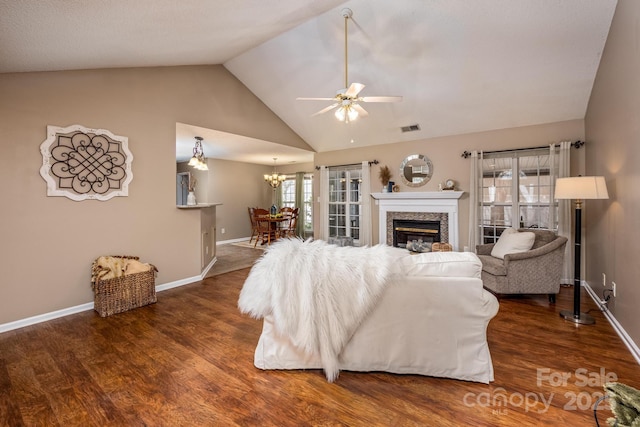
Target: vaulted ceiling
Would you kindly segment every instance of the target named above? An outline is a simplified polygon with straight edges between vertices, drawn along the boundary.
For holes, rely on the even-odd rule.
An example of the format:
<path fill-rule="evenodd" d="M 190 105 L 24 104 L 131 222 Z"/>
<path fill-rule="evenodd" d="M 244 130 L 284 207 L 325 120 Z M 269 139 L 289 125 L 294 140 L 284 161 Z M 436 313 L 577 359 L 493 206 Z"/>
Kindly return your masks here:
<path fill-rule="evenodd" d="M 616 0 L 299 0 L 138 0 L 0 0 L 0 73 L 98 68 L 214 64 L 223 64 L 316 151 L 324 151 L 583 118 L 616 5 Z M 337 121 L 332 113 L 310 116 L 331 103 L 326 101 L 297 101 L 296 97 L 331 97 L 344 86 L 344 7 L 353 10 L 353 19 L 348 22 L 349 81 L 366 84 L 361 96 L 396 95 L 404 97 L 401 103 L 362 103 L 370 115 L 348 124 Z M 421 130 L 402 134 L 400 127 L 418 124 Z M 262 163 L 269 164 L 273 158 L 272 150 Z M 184 137 L 192 145 L 191 134 Z"/>

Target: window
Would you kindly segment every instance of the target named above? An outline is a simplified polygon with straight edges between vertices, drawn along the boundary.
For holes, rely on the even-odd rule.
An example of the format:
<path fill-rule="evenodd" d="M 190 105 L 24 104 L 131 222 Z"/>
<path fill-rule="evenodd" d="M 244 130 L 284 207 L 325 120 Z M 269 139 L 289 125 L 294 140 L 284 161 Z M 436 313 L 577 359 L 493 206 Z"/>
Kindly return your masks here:
<path fill-rule="evenodd" d="M 296 202 L 295 198 L 296 190 L 296 185 L 295 176 L 287 176 L 286 180 L 282 182 L 281 189 L 281 207 L 289 207 L 293 208 L 296 207 Z"/>
<path fill-rule="evenodd" d="M 361 211 L 361 195 L 362 173 L 361 165 L 356 166 L 329 168 L 328 172 L 329 182 L 329 238 L 336 237 L 348 237 L 353 238 L 355 245 L 359 244 L 360 219 Z"/>
<path fill-rule="evenodd" d="M 558 172 L 558 163 L 551 164 L 554 158 L 550 154 L 549 149 L 520 150 L 496 153 L 488 153 L 483 156 L 482 164 L 481 197 L 479 197 L 480 210 L 479 217 L 483 243 L 494 243 L 505 228 L 542 228 L 557 231 L 557 202 L 552 198 L 553 184 Z"/>
<path fill-rule="evenodd" d="M 300 208 L 298 221 L 302 221 L 303 227 L 304 238 L 309 237 L 313 235 L 313 224 L 312 203 L 313 195 L 312 190 L 313 174 L 305 173 L 303 177 L 303 189 L 301 202 L 296 200 L 296 175 L 288 175 L 280 187 L 281 195 L 281 207 L 298 207 Z"/>

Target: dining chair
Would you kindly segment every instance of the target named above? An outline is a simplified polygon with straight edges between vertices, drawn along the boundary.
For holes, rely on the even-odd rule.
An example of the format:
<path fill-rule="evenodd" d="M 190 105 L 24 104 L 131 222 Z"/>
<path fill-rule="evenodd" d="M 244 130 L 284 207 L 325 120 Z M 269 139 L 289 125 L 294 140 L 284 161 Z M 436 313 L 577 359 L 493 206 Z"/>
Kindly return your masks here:
<path fill-rule="evenodd" d="M 282 237 L 286 237 L 287 234 L 290 227 L 290 223 L 293 215 L 294 208 L 290 207 L 282 207 L 280 210 L 284 220 L 278 224 L 279 232 Z"/>
<path fill-rule="evenodd" d="M 276 240 L 278 236 L 278 232 L 277 228 L 272 227 L 272 222 L 270 219 L 270 214 L 268 210 L 259 208 L 254 209 L 254 219 L 256 223 L 256 228 L 257 234 L 256 241 L 253 246 L 256 247 L 259 240 L 262 240 L 262 244 L 270 244 L 272 240 Z"/>
<path fill-rule="evenodd" d="M 251 224 L 251 235 L 249 243 L 251 243 L 254 236 L 255 236 L 257 240 L 257 226 L 255 218 L 255 212 L 256 208 L 252 207 L 248 207 L 248 212 Z"/>
<path fill-rule="evenodd" d="M 296 237 L 296 227 L 299 214 L 299 208 L 282 208 L 289 210 L 285 213 L 288 215 L 287 221 L 284 222 L 280 232 L 283 237 Z M 285 214 L 283 211 L 283 215 Z"/>

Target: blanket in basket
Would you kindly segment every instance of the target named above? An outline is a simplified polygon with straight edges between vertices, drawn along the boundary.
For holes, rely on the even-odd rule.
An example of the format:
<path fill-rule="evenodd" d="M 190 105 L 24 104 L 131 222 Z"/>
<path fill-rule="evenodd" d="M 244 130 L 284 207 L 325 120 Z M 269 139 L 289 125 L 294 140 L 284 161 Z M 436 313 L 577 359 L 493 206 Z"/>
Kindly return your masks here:
<path fill-rule="evenodd" d="M 94 309 L 103 317 L 122 312 L 135 308 L 154 303 L 157 301 L 155 285 L 155 274 L 158 270 L 154 265 L 140 262 L 137 256 L 101 256 L 95 260 L 92 266 L 92 272 L 91 281 L 94 292 Z"/>
<path fill-rule="evenodd" d="M 334 381 L 339 373 L 339 355 L 354 332 L 379 299 L 387 282 L 396 272 L 397 259 L 408 255 L 405 250 L 382 245 L 370 247 L 340 247 L 318 240 L 284 239 L 273 244 L 252 268 L 242 288 L 238 303 L 240 311 L 258 319 L 272 313 L 277 331 L 291 340 L 292 344 L 308 353 L 319 356 L 328 381 Z"/>

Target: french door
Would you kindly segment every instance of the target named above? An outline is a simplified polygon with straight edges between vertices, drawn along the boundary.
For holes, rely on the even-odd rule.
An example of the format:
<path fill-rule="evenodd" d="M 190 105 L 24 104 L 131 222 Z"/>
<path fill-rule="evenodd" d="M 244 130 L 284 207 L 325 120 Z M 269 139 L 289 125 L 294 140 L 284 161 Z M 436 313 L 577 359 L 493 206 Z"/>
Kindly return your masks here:
<path fill-rule="evenodd" d="M 362 194 L 361 190 L 362 182 L 362 170 L 360 166 L 355 166 L 351 167 L 343 167 L 329 168 L 328 173 L 329 184 L 328 188 L 329 192 L 329 203 L 328 234 L 329 238 L 342 237 L 348 237 L 353 239 L 355 245 L 359 245 L 360 230 L 362 206 Z"/>

